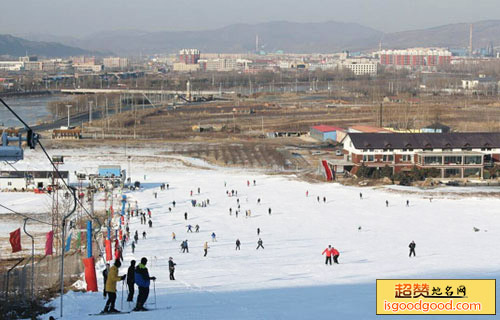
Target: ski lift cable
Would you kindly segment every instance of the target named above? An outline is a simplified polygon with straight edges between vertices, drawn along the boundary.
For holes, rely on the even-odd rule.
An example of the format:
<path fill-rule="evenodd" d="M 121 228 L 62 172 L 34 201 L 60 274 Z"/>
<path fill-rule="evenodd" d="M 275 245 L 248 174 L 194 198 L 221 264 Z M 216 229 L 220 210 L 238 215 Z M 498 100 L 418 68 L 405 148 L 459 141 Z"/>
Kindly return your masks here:
<path fill-rule="evenodd" d="M 26 219 L 30 219 L 34 221 L 54 227 L 54 225 L 48 222 L 44 221 L 34 218 L 22 213 L 16 211 L 12 209 L 1 204 L 0 203 L 0 207 L 1 207 L 17 215 L 19 215 L 25 218 Z"/>
<path fill-rule="evenodd" d="M 61 175 L 59 171 L 55 165 L 45 149 L 39 140 L 37 140 L 38 145 L 39 144 L 43 151 L 46 156 L 53 167 L 58 176 L 62 180 L 64 185 L 69 189 L 67 190 L 71 190 L 71 189 L 64 179 L 61 178 Z M 32 131 L 31 127 L 2 99 L 0 97 L 0 102 L 22 123 L 28 131 Z M 87 209 L 81 203 L 78 198 L 75 198 L 78 204 L 82 205 L 81 206 L 84 210 L 87 215 L 92 219 L 97 221 L 100 226 L 102 226 L 100 222 L 96 217 L 89 213 Z"/>

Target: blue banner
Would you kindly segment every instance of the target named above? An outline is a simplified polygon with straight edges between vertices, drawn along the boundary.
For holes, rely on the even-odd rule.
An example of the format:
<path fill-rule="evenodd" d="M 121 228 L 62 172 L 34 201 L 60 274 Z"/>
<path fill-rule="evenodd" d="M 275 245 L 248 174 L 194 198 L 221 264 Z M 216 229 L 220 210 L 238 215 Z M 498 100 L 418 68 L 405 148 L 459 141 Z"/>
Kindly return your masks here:
<path fill-rule="evenodd" d="M 65 252 L 69 252 L 71 243 L 72 233 L 70 233 L 67 239 L 65 250 Z"/>
<path fill-rule="evenodd" d="M 87 221 L 87 256 L 88 258 L 92 257 L 92 221 Z"/>

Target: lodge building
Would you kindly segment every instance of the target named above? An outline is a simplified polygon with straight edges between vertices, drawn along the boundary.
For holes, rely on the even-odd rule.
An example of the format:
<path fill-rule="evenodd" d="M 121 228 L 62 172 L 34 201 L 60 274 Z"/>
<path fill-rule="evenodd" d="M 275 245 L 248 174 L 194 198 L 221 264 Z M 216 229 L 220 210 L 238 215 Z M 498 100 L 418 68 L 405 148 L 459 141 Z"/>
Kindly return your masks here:
<path fill-rule="evenodd" d="M 414 166 L 421 169 L 432 168 L 440 170 L 442 178 L 483 178 L 484 170 L 500 164 L 500 133 L 462 133 L 348 133 L 342 141 L 346 160 L 352 162 L 353 166 L 351 172 L 355 174 L 359 167 L 364 166 L 381 168 L 387 166 L 393 169 L 393 173 L 412 170 Z"/>

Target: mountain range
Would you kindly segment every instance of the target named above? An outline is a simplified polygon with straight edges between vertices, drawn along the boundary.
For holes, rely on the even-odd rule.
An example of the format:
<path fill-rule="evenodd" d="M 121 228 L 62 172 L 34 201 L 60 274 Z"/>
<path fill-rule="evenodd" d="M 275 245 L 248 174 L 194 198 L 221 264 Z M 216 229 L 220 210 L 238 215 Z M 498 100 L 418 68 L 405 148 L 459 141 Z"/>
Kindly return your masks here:
<path fill-rule="evenodd" d="M 96 54 L 96 52 L 66 45 L 56 42 L 34 41 L 28 40 L 10 35 L 0 35 L 0 55 L 7 55 L 16 57 L 19 56 L 23 56 L 27 54 L 32 55 L 37 55 L 47 57 L 63 57 L 81 55 L 87 55 Z"/>
<path fill-rule="evenodd" d="M 17 39 L 10 52 L 24 54 L 25 46 L 31 45 L 30 53 L 52 56 L 60 56 L 101 52 L 122 55 L 132 55 L 175 52 L 183 48 L 197 48 L 204 52 L 248 53 L 256 49 L 256 35 L 259 39 L 259 50 L 270 52 L 281 50 L 294 53 L 337 52 L 344 50 L 358 51 L 378 49 L 380 42 L 383 48 L 403 48 L 421 46 L 450 47 L 467 47 L 469 43 L 469 23 L 450 24 L 426 29 L 387 33 L 355 23 L 328 22 L 316 23 L 299 23 L 283 21 L 256 24 L 236 24 L 217 29 L 201 31 L 170 31 L 152 32 L 132 30 L 102 32 L 79 38 L 73 37 L 63 37 L 41 34 L 26 34 L 22 36 L 30 41 L 8 36 L 12 39 Z M 500 45 L 500 20 L 489 20 L 473 23 L 473 47 L 485 47 L 491 43 Z M 0 36 L 0 55 L 6 51 L 2 41 L 6 36 Z"/>

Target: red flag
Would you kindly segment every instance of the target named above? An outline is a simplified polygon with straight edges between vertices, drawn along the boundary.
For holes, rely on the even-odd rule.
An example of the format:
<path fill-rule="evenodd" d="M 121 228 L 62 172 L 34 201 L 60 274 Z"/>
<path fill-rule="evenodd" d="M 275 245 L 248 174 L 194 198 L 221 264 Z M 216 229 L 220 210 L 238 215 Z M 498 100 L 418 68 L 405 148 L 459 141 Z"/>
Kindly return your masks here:
<path fill-rule="evenodd" d="M 108 261 L 112 260 L 112 255 L 111 240 L 106 239 L 105 242 L 106 261 Z"/>
<path fill-rule="evenodd" d="M 19 227 L 18 229 L 10 233 L 10 241 L 12 248 L 12 253 L 18 252 L 22 250 L 21 245 L 21 231 Z"/>
<path fill-rule="evenodd" d="M 52 255 L 53 253 L 53 239 L 54 233 L 55 232 L 51 231 L 46 234 L 45 255 Z"/>

